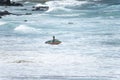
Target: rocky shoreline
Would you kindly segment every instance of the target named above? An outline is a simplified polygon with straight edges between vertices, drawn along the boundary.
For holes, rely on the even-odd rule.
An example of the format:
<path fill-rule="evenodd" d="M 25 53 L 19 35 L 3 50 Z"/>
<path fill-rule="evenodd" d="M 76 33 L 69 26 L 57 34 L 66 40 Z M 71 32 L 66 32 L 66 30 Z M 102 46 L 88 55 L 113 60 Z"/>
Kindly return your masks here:
<path fill-rule="evenodd" d="M 9 0 L 2 0 L 4 1 L 0 1 L 0 6 L 5 6 L 6 8 L 12 6 L 16 6 L 14 7 L 19 6 L 25 6 L 21 3 L 17 2 L 13 2 Z M 14 15 L 18 16 L 23 15 L 32 15 L 32 13 L 21 13 L 23 14 L 15 13 L 11 13 L 11 12 L 7 10 L 3 10 L 1 11 L 0 12 L 0 18 L 2 18 L 2 16 L 9 15 Z M 31 6 L 31 9 L 29 10 L 34 11 L 47 11 L 49 8 L 49 6 L 44 6 L 46 5 L 42 6 Z M 24 10 L 28 10 L 26 7 Z"/>
<path fill-rule="evenodd" d="M 9 0 L 4 0 L 0 1 L 0 6 L 23 6 L 23 4 L 17 2 L 13 2 Z"/>

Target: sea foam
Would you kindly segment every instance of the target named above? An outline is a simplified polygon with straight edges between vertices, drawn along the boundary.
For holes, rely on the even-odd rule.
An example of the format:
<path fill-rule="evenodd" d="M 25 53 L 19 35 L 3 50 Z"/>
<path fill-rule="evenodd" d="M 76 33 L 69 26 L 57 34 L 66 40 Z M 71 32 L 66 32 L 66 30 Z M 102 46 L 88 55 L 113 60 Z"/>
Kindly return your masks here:
<path fill-rule="evenodd" d="M 14 29 L 16 32 L 25 33 L 37 33 L 39 30 L 36 29 L 25 25 L 20 25 Z"/>
<path fill-rule="evenodd" d="M 66 7 L 70 7 L 79 6 L 77 5 L 82 6 L 84 4 L 89 3 L 86 1 L 79 1 L 73 0 L 71 1 L 65 0 L 63 1 L 49 1 L 45 3 L 45 4 L 49 6 L 51 8 L 46 12 L 56 12 L 59 11 L 59 12 L 63 11 L 61 12 L 66 11 L 71 11 L 71 9 Z"/>
<path fill-rule="evenodd" d="M 0 21 L 0 25 L 2 25 L 6 24 L 6 22 Z"/>

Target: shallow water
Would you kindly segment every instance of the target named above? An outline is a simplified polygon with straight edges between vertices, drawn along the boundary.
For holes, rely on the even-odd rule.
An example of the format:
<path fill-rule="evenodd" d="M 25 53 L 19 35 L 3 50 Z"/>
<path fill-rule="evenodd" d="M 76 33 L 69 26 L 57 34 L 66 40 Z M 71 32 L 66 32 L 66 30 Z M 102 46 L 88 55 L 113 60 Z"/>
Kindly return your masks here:
<path fill-rule="evenodd" d="M 119 11 L 120 5 L 113 5 L 89 2 L 85 1 L 66 0 L 64 1 L 49 1 L 44 4 L 47 5 L 51 8 L 47 11 L 31 11 L 32 6 L 39 3 L 24 2 L 25 6 L 23 7 L 0 7 L 1 10 L 7 10 L 13 13 L 19 13 L 23 14 L 28 13 L 32 13 L 32 15 L 24 15 L 20 16 L 12 15 L 5 16 L 0 19 L 0 79 L 3 80 L 119 80 L 120 76 L 120 22 L 120 18 Z M 45 44 L 45 41 L 52 39 L 53 34 L 62 42 L 60 45 L 49 45 Z M 29 10 L 22 10 L 27 7 Z M 27 19 L 27 22 L 23 21 Z"/>

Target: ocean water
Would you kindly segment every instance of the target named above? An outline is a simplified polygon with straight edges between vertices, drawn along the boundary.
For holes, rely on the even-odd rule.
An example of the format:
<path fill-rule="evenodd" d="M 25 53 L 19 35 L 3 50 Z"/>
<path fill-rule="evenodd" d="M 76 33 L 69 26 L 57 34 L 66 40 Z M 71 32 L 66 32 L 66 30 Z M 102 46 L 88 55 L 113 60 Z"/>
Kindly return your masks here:
<path fill-rule="evenodd" d="M 13 13 L 25 14 L 26 13 L 32 13 L 32 15 L 20 15 L 22 16 L 11 15 L 3 16 L 0 20 L 0 80 L 119 80 L 120 78 L 120 4 L 109 4 L 113 2 L 105 2 L 99 3 L 88 1 L 64 0 L 53 1 L 48 1 L 43 4 L 31 2 L 24 2 L 24 7 L 4 7 L 0 6 L 0 10 L 7 10 Z M 32 5 L 46 5 L 50 7 L 48 11 L 31 11 Z M 52 39 L 53 35 L 62 42 L 60 45 L 51 45 L 45 44 L 45 41 Z M 27 22 L 23 21 L 27 19 Z M 23 9 L 27 8 L 27 10 Z"/>

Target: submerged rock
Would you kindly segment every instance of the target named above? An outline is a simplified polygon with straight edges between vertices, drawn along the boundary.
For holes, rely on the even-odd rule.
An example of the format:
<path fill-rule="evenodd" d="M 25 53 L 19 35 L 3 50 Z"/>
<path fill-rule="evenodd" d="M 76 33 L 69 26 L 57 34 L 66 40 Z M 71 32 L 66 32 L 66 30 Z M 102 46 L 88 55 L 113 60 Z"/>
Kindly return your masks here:
<path fill-rule="evenodd" d="M 13 13 L 9 13 L 11 12 L 4 10 L 6 11 L 0 11 L 0 18 L 2 18 L 2 16 L 9 15 L 14 15 L 18 16 L 25 15 L 32 15 L 32 13 L 19 14 Z"/>
<path fill-rule="evenodd" d="M 24 20 L 24 22 L 27 22 L 29 20 Z"/>
<path fill-rule="evenodd" d="M 68 22 L 68 24 L 75 24 L 72 22 Z"/>
<path fill-rule="evenodd" d="M 46 11 L 50 8 L 47 6 L 33 6 L 32 12 L 33 11 Z"/>
<path fill-rule="evenodd" d="M 24 6 L 22 5 L 24 4 L 13 2 L 9 5 L 12 6 Z"/>
<path fill-rule="evenodd" d="M 32 13 L 27 13 L 24 15 L 32 15 Z"/>
<path fill-rule="evenodd" d="M 46 44 L 57 45 L 61 43 L 62 42 L 56 39 L 55 40 L 55 36 L 53 36 L 53 40 L 50 40 L 45 42 Z"/>
<path fill-rule="evenodd" d="M 0 16 L 8 15 L 12 14 L 10 12 L 6 11 L 0 11 Z"/>

